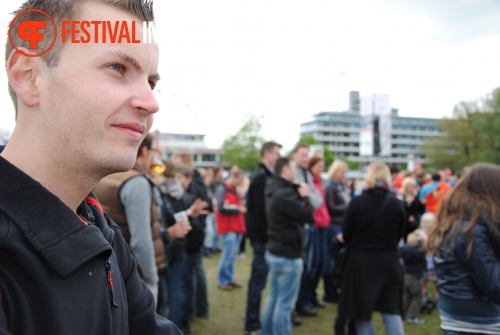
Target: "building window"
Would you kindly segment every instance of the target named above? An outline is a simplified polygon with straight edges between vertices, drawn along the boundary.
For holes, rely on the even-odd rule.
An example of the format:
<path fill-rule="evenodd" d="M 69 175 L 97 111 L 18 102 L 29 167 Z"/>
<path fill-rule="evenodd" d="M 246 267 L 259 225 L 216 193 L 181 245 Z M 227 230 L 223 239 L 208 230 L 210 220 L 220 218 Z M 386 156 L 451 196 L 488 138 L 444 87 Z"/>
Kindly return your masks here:
<path fill-rule="evenodd" d="M 207 162 L 215 162 L 216 160 L 216 155 L 214 154 L 202 154 L 202 161 Z"/>

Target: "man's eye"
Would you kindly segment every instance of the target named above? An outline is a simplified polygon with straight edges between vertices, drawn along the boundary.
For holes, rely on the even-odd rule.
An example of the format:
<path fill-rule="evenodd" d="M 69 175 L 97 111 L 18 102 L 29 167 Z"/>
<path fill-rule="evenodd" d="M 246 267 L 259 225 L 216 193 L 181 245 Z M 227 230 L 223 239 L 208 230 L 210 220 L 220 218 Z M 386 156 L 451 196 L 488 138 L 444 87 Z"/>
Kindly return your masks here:
<path fill-rule="evenodd" d="M 152 90 L 154 90 L 156 86 L 156 82 L 150 80 L 149 83 Z"/>
<path fill-rule="evenodd" d="M 108 67 L 118 72 L 123 73 L 125 71 L 125 67 L 121 64 L 110 64 L 112 65 L 108 65 Z"/>

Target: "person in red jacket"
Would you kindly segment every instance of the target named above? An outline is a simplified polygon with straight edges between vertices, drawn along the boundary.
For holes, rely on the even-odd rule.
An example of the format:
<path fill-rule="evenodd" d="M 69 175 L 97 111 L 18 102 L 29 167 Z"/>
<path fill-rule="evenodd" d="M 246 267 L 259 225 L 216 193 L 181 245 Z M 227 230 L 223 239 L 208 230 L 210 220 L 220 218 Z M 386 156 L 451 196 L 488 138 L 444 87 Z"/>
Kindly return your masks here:
<path fill-rule="evenodd" d="M 242 206 L 241 201 L 236 189 L 244 184 L 245 179 L 243 172 L 238 169 L 234 169 L 224 183 L 219 185 L 216 191 L 217 204 L 215 214 L 217 224 L 218 234 L 221 238 L 223 243 L 223 251 L 220 260 L 219 266 L 218 287 L 224 290 L 231 290 L 235 288 L 241 288 L 241 285 L 234 282 L 233 271 L 234 260 L 238 252 L 242 236 L 246 232 L 244 217 L 246 211 L 246 207 Z"/>

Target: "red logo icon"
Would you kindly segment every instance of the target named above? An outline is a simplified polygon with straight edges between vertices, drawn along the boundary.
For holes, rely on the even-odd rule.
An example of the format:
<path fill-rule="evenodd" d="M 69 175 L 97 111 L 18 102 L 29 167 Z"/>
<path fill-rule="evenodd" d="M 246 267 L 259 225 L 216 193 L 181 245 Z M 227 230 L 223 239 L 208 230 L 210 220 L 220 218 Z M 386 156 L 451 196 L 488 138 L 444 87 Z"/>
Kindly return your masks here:
<path fill-rule="evenodd" d="M 42 56 L 50 50 L 54 46 L 57 36 L 57 28 L 53 19 L 43 11 L 35 9 L 28 9 L 30 10 L 25 10 L 16 15 L 10 24 L 8 33 L 11 44 L 20 54 L 30 57 Z M 36 54 L 29 54 L 19 49 L 15 44 L 12 37 L 12 29 L 15 22 L 24 14 L 30 12 L 37 12 L 46 16 L 52 23 L 54 33 L 52 42 L 48 48 Z M 47 22 L 39 20 L 37 21 L 27 20 L 21 22 L 18 27 L 18 35 L 22 40 L 30 42 L 30 49 L 35 50 L 38 48 L 38 43 L 44 40 L 45 34 L 47 27 Z"/>

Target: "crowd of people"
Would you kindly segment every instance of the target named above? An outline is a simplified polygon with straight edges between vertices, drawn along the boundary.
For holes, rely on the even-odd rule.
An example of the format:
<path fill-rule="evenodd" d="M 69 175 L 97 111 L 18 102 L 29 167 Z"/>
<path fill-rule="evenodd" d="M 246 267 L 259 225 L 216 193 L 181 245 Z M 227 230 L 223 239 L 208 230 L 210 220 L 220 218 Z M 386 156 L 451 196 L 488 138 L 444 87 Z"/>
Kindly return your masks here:
<path fill-rule="evenodd" d="M 301 324 L 299 317 L 315 317 L 326 303 L 338 303 L 338 314 L 332 319 L 334 334 L 374 334 L 372 312 L 381 311 L 387 335 L 403 335 L 405 321 L 417 327 L 424 322 L 419 315 L 423 307 L 430 309 L 437 303 L 443 334 L 500 334 L 500 166 L 480 162 L 453 176 L 449 169 L 431 174 L 399 171 L 396 167 L 377 162 L 368 165 L 365 180 L 347 180 L 348 164 L 338 159 L 327 168 L 322 157 L 311 155 L 307 144 L 297 144 L 290 157 L 280 157 L 281 145 L 275 142 L 263 143 L 260 163 L 249 177 L 235 165 L 226 173 L 221 169 L 196 169 L 190 153 L 178 153 L 168 161 L 161 161 L 149 132 L 159 107 L 152 91 L 158 80 L 158 49 L 156 44 L 60 44 L 40 41 L 40 47 L 55 48 L 31 58 L 29 41 L 14 34 L 6 45 L 6 67 L 10 92 L 16 111 L 17 125 L 7 145 L 0 147 L 0 334 L 189 334 L 192 320 L 211 316 L 203 258 L 206 250 L 216 252 L 221 248 L 217 288 L 226 292 L 244 287 L 235 281 L 234 261 L 248 239 L 253 250 L 243 329 L 244 335 L 291 335 L 293 327 Z M 155 21 L 150 0 L 92 1 L 25 1 L 15 14 L 30 13 L 26 18 L 44 20 L 43 12 L 57 23 L 70 19 Z M 267 284 L 270 290 L 261 311 L 262 294 Z M 12 26 L 13 32 L 20 30 L 21 20 Z M 324 293 L 318 293 L 319 281 L 323 280 Z"/>
<path fill-rule="evenodd" d="M 291 158 L 278 158 L 274 166 L 269 157 L 280 145 L 267 142 L 262 151 L 262 162 L 251 177 L 246 225 L 249 232 L 257 227 L 264 233 L 257 239 L 249 235 L 254 250 L 244 334 L 291 334 L 292 325 L 301 325 L 296 315 L 315 316 L 326 301 L 338 303 L 338 311 L 334 323 L 334 334 L 375 334 L 371 313 L 381 311 L 387 334 L 404 334 L 403 321 L 413 325 L 422 325 L 425 321 L 418 315 L 424 311 L 430 314 L 438 305 L 444 334 L 497 334 L 500 329 L 499 299 L 500 259 L 497 231 L 499 201 L 495 195 L 495 186 L 486 184 L 495 183 L 500 167 L 490 164 L 477 164 L 453 175 L 449 169 L 433 173 L 400 171 L 396 166 L 379 163 L 370 163 L 364 180 L 347 180 L 348 165 L 339 159 L 334 161 L 323 179 L 324 161 L 320 156 L 309 157 L 309 147 L 304 144 L 296 145 Z M 259 324 L 258 309 L 266 273 L 269 273 L 270 292 Z M 322 277 L 324 286 L 323 303 L 317 296 L 317 286 Z M 255 191 L 265 194 L 259 205 L 254 205 Z"/>

